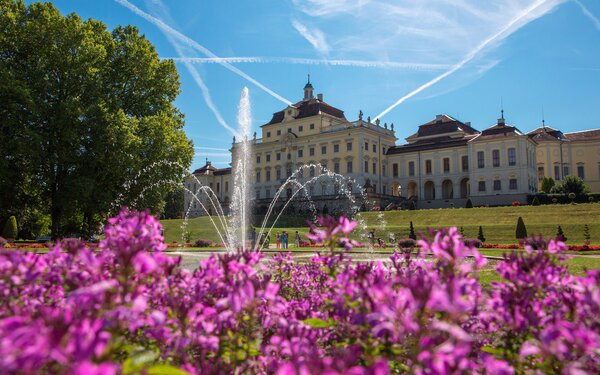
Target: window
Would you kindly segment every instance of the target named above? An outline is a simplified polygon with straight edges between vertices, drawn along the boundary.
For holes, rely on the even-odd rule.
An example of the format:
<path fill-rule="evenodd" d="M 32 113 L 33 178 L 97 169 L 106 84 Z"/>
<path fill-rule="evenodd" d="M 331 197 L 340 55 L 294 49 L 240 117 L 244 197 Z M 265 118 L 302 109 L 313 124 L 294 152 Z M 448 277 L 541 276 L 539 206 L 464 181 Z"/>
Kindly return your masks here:
<path fill-rule="evenodd" d="M 398 165 L 397 163 L 393 163 L 392 167 L 392 171 L 393 177 L 398 177 L 399 173 L 398 172 Z"/>
<path fill-rule="evenodd" d="M 312 147 L 310 148 L 309 149 L 309 156 L 314 156 L 315 154 L 315 149 L 316 148 Z"/>
<path fill-rule="evenodd" d="M 385 185 L 383 185 L 382 190 L 382 194 L 386 195 L 387 193 L 387 186 Z"/>
<path fill-rule="evenodd" d="M 321 154 L 324 155 L 327 153 L 327 146 L 321 146 Z"/>
<path fill-rule="evenodd" d="M 225 184 L 225 192 L 227 193 L 229 189 L 228 188 L 229 184 L 228 186 L 228 181 L 226 181 Z"/>
<path fill-rule="evenodd" d="M 352 151 L 352 142 L 348 142 L 347 145 L 347 151 Z"/>
<path fill-rule="evenodd" d="M 334 172 L 338 174 L 340 173 L 340 166 L 339 162 L 335 162 L 337 163 L 334 163 Z"/>
<path fill-rule="evenodd" d="M 368 143 L 369 142 L 365 142 L 365 150 L 368 151 L 369 150 Z"/>
<path fill-rule="evenodd" d="M 582 165 L 578 165 L 577 168 L 577 176 L 582 179 L 585 179 L 584 166 Z"/>
<path fill-rule="evenodd" d="M 351 161 L 347 161 L 347 169 L 346 167 L 347 173 L 353 173 L 353 162 Z"/>
<path fill-rule="evenodd" d="M 386 165 L 382 165 L 382 176 L 386 177 Z"/>
<path fill-rule="evenodd" d="M 266 170 L 266 176 L 265 181 L 268 182 L 271 180 L 271 172 L 270 170 Z"/>
<path fill-rule="evenodd" d="M 563 168 L 563 176 L 568 176 L 570 173 L 570 169 L 568 165 L 564 165 Z"/>
<path fill-rule="evenodd" d="M 375 144 L 371 145 L 374 146 L 372 148 L 373 152 L 377 152 L 377 145 Z"/>
<path fill-rule="evenodd" d="M 496 191 L 500 191 L 501 189 L 501 180 L 494 180 L 493 185 L 493 190 Z"/>
<path fill-rule="evenodd" d="M 376 162 L 373 162 L 372 165 L 372 172 L 373 174 L 377 174 L 377 166 Z"/>
<path fill-rule="evenodd" d="M 291 153 L 288 153 L 287 156 L 287 160 L 291 160 Z"/>
<path fill-rule="evenodd" d="M 432 161 L 430 160 L 426 160 L 426 164 L 425 162 L 426 168 L 426 172 L 427 174 L 431 174 L 432 172 Z"/>
<path fill-rule="evenodd" d="M 281 169 L 277 169 L 276 172 L 276 179 L 279 180 L 281 179 Z"/>
<path fill-rule="evenodd" d="M 481 192 L 485 192 L 486 190 L 486 186 L 485 181 L 479 181 L 478 184 L 478 191 Z"/>
<path fill-rule="evenodd" d="M 544 177 L 544 168 L 543 166 L 539 166 L 538 169 L 538 180 L 541 181 Z"/>
<path fill-rule="evenodd" d="M 511 166 L 515 166 L 516 164 L 516 149 L 514 148 L 509 148 L 508 151 L 508 165 Z"/>
<path fill-rule="evenodd" d="M 560 166 L 558 165 L 554 165 L 554 179 L 556 180 L 560 180 Z"/>
<path fill-rule="evenodd" d="M 271 198 L 270 189 L 266 189 L 265 192 L 265 197 L 267 198 Z"/>
<path fill-rule="evenodd" d="M 500 151 L 498 150 L 493 150 L 492 153 L 493 163 L 493 167 L 499 167 L 500 165 Z"/>
<path fill-rule="evenodd" d="M 334 153 L 338 153 L 339 151 L 339 144 L 334 144 L 333 149 Z"/>
<path fill-rule="evenodd" d="M 301 124 L 298 129 L 300 133 L 301 132 L 303 131 L 303 127 Z"/>
<path fill-rule="evenodd" d="M 315 125 L 313 122 L 312 124 L 310 124 L 309 128 L 311 129 L 309 130 L 314 130 L 315 129 Z"/>
<path fill-rule="evenodd" d="M 270 154 L 266 154 L 266 162 L 270 162 L 271 159 L 271 155 Z"/>
<path fill-rule="evenodd" d="M 313 166 L 311 166 L 309 170 L 309 176 L 311 177 L 315 177 L 315 167 Z M 311 193 L 312 195 L 312 192 Z"/>
<path fill-rule="evenodd" d="M 301 158 L 303 157 L 303 149 L 299 149 L 298 152 L 298 157 Z"/>
<path fill-rule="evenodd" d="M 260 190 L 257 189 L 256 192 L 256 199 L 260 199 Z"/>
<path fill-rule="evenodd" d="M 443 161 L 443 170 L 445 173 L 449 173 L 450 171 L 450 159 L 448 158 L 444 158 Z"/>
<path fill-rule="evenodd" d="M 267 132 L 267 138 L 270 138 L 271 136 L 271 132 Z"/>
<path fill-rule="evenodd" d="M 256 162 L 257 164 L 261 162 L 261 157 L 262 156 L 258 155 L 256 157 Z"/>
<path fill-rule="evenodd" d="M 364 164 L 364 173 L 368 173 L 368 161 L 365 161 Z"/>
<path fill-rule="evenodd" d="M 478 151 L 477 154 L 478 168 L 484 168 L 485 164 L 484 153 L 483 151 Z"/>
<path fill-rule="evenodd" d="M 468 166 L 468 157 L 469 156 L 465 155 L 461 157 L 462 171 L 468 171 L 469 167 Z"/>
<path fill-rule="evenodd" d="M 257 171 L 256 174 L 256 183 L 260 183 L 260 179 L 261 175 L 260 171 Z"/>
<path fill-rule="evenodd" d="M 414 161 L 410 161 L 408 164 L 409 176 L 414 176 L 415 174 L 415 163 Z"/>
<path fill-rule="evenodd" d="M 516 190 L 517 188 L 517 179 L 515 178 L 511 178 L 513 179 L 509 179 L 509 189 L 512 190 Z"/>
<path fill-rule="evenodd" d="M 288 133 L 291 133 L 292 131 L 291 127 L 290 129 L 289 127 L 287 130 Z"/>
<path fill-rule="evenodd" d="M 216 189 L 217 189 L 217 193 L 220 193 L 220 184 L 221 183 L 217 182 Z"/>
<path fill-rule="evenodd" d="M 281 134 L 281 130 L 277 130 L 277 135 L 280 136 Z"/>
<path fill-rule="evenodd" d="M 286 177 L 289 178 L 290 178 L 292 174 L 292 170 L 291 168 L 287 168 L 286 171 Z"/>
<path fill-rule="evenodd" d="M 276 160 L 279 161 L 281 160 L 281 153 L 276 153 Z"/>
<path fill-rule="evenodd" d="M 386 149 L 384 146 L 382 149 L 382 154 L 385 154 L 386 153 Z"/>

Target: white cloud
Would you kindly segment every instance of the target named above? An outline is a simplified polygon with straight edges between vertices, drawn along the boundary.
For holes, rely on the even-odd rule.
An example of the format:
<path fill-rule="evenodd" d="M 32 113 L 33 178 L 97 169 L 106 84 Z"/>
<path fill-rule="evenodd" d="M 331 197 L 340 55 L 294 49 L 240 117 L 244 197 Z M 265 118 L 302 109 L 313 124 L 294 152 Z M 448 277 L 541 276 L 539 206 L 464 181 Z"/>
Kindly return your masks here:
<path fill-rule="evenodd" d="M 292 24 L 297 31 L 322 55 L 326 55 L 329 53 L 330 47 L 327 42 L 324 33 L 317 28 L 310 29 L 303 24 L 296 20 L 292 20 Z"/>

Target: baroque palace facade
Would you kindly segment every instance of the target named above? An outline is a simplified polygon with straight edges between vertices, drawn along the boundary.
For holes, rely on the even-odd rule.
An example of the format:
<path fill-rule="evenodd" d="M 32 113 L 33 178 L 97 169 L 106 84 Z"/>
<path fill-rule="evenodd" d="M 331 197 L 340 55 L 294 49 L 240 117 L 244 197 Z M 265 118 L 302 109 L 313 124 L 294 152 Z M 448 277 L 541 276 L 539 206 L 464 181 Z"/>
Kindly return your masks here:
<path fill-rule="evenodd" d="M 471 199 L 474 205 L 506 205 L 516 201 L 525 203 L 528 195 L 537 193 L 542 177 L 549 176 L 558 181 L 570 174 L 579 176 L 595 191 L 600 191 L 600 129 L 565 134 L 545 125 L 526 134 L 506 122 L 503 115 L 491 126 L 481 131 L 448 115 L 438 115 L 431 121 L 419 126 L 417 132 L 406 138 L 406 144 L 396 145 L 394 125 L 363 118 L 362 111 L 354 122 L 347 120 L 343 111 L 326 103 L 321 93 L 315 98 L 310 80 L 304 88 L 304 96 L 302 100 L 274 114 L 270 122 L 261 126 L 261 137 L 254 136 L 249 142 L 252 146 L 252 198 L 255 209 L 265 211 L 279 188 L 292 176 L 298 183 L 312 182 L 305 187 L 317 209 L 333 212 L 343 209 L 348 201 L 345 196 L 350 193 L 369 206 L 404 208 L 413 200 L 418 208 L 464 207 L 467 199 Z M 198 199 L 192 197 L 203 186 L 211 187 L 226 213 L 231 201 L 233 185 L 232 168 L 217 169 L 208 162 L 186 179 L 184 202 L 188 216 L 215 214 L 205 193 L 196 194 Z M 279 197 L 278 205 L 282 206 L 296 191 L 296 184 L 288 184 Z M 328 171 L 344 176 L 344 178 L 317 178 Z M 231 150 L 234 161 L 241 143 L 234 139 Z M 299 203 L 305 194 L 298 194 Z"/>

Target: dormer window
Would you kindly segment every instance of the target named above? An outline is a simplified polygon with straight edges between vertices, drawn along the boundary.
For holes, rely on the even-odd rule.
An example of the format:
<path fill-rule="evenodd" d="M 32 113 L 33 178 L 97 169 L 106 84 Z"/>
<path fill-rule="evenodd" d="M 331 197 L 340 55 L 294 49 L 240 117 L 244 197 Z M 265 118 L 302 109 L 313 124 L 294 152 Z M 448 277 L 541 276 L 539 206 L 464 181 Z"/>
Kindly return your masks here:
<path fill-rule="evenodd" d="M 287 114 L 290 115 L 292 114 L 292 110 L 290 109 L 288 109 Z"/>

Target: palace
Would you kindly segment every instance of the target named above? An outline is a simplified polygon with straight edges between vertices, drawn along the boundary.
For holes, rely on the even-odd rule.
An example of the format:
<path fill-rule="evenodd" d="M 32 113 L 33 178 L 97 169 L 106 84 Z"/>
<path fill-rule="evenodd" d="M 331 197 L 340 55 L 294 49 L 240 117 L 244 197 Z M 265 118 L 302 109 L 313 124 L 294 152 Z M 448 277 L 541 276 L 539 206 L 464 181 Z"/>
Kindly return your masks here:
<path fill-rule="evenodd" d="M 528 195 L 536 193 L 543 177 L 549 176 L 558 181 L 570 173 L 579 176 L 595 191 L 600 191 L 600 129 L 565 134 L 545 125 L 526 134 L 505 121 L 503 113 L 496 123 L 480 132 L 470 124 L 443 114 L 420 126 L 415 133 L 406 138 L 406 144 L 398 145 L 393 125 L 363 118 L 361 111 L 355 121 L 348 120 L 343 111 L 325 102 L 322 94 L 315 95 L 310 80 L 305 86 L 302 100 L 274 114 L 269 122 L 261 126 L 261 137 L 254 136 L 249 142 L 252 146 L 252 195 L 254 210 L 265 211 L 282 185 L 290 178 L 293 182 L 286 185 L 277 200 L 279 208 L 293 196 L 296 210 L 309 209 L 304 203 L 308 194 L 316 209 L 335 212 L 344 208 L 354 196 L 360 204 L 382 208 L 406 208 L 411 201 L 419 208 L 464 207 L 468 198 L 475 205 L 508 205 L 515 201 L 526 203 Z M 192 195 L 204 186 L 210 187 L 227 213 L 231 200 L 233 185 L 232 168 L 217 169 L 208 162 L 185 181 L 185 207 L 190 217 L 215 213 L 205 193 L 197 194 L 198 200 Z M 234 139 L 231 150 L 233 161 L 241 144 Z M 305 191 L 297 192 L 299 184 L 306 184 Z"/>

